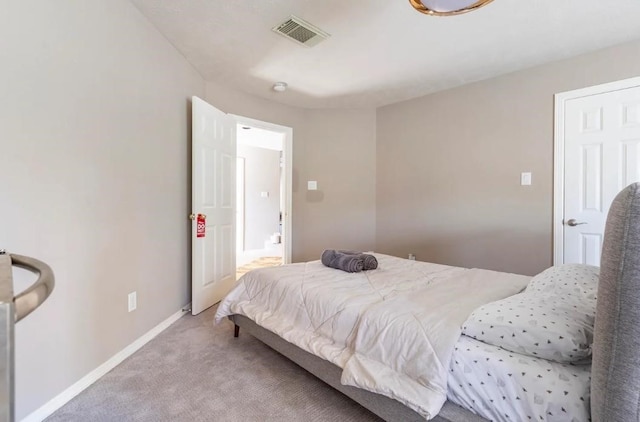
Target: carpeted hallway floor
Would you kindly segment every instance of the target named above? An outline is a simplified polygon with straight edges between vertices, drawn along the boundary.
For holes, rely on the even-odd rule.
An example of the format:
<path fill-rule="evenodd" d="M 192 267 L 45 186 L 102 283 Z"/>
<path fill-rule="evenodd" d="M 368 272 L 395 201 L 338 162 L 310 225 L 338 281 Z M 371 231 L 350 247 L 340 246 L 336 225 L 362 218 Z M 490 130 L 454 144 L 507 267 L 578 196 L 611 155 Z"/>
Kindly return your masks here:
<path fill-rule="evenodd" d="M 215 307 L 197 316 L 186 315 L 125 361 L 48 418 L 46 422 L 91 421 L 178 421 L 249 422 L 253 421 L 378 422 L 379 418 L 315 378 L 299 367 L 247 334 L 241 333 L 239 338 L 233 339 L 233 325 L 228 321 L 216 326 L 212 323 Z"/>

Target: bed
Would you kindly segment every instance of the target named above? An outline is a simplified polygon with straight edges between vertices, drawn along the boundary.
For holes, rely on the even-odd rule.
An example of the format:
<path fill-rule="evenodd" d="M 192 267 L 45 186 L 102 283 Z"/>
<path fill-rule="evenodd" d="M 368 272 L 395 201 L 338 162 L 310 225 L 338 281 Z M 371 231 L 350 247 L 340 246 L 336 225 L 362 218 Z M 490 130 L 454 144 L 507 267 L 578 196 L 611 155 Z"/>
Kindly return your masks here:
<path fill-rule="evenodd" d="M 262 269 L 246 274 L 220 305 L 215 320 L 229 317 L 235 324 L 250 333 L 387 421 L 435 420 L 458 421 L 494 420 L 589 420 L 638 420 L 640 364 L 638 357 L 638 302 L 640 226 L 640 190 L 635 183 L 620 193 L 612 205 L 607 223 L 601 268 L 592 285 L 557 283 L 551 273 L 533 279 L 518 275 L 416 262 L 377 254 L 380 269 L 352 275 L 325 268 L 318 262 L 289 265 L 278 269 Z M 543 344 L 531 335 L 543 325 L 566 325 L 569 334 L 557 331 Z M 554 300 L 553 319 L 544 313 L 546 302 Z M 530 306 L 530 313 L 543 312 L 533 320 L 519 310 Z M 569 267 L 560 270 L 573 276 L 584 269 Z M 501 312 L 511 312 L 506 319 Z"/>

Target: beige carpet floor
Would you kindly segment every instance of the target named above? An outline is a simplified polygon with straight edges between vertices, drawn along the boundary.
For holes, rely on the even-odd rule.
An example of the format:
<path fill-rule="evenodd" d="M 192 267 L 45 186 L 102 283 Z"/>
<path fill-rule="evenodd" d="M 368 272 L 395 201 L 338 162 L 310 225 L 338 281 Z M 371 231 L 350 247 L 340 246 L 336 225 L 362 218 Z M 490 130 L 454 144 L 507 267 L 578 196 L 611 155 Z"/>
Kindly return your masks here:
<path fill-rule="evenodd" d="M 249 271 L 260 268 L 277 266 L 282 265 L 282 257 L 261 257 L 243 266 L 237 268 L 236 273 L 236 279 L 238 279 L 243 275 Z"/>
<path fill-rule="evenodd" d="M 197 316 L 186 315 L 125 361 L 48 418 L 46 422 L 91 421 L 196 421 L 247 422 L 253 421 L 380 422 L 379 418 L 322 382 L 246 333 L 241 332 L 239 338 L 233 338 L 233 325 L 228 320 L 215 327 L 212 322 L 215 311 L 214 307 Z"/>

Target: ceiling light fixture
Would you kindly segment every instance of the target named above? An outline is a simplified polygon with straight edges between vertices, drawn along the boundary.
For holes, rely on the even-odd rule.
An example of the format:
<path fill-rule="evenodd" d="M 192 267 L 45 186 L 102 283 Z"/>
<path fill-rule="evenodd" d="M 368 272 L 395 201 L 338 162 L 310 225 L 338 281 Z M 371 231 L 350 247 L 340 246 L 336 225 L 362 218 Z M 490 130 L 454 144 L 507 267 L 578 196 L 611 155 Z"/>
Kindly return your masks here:
<path fill-rule="evenodd" d="M 469 12 L 477 9 L 489 3 L 494 0 L 409 0 L 412 6 L 421 13 L 434 16 L 450 16 Z"/>
<path fill-rule="evenodd" d="M 275 82 L 273 86 L 273 90 L 277 92 L 283 92 L 287 90 L 288 84 L 284 82 Z"/>

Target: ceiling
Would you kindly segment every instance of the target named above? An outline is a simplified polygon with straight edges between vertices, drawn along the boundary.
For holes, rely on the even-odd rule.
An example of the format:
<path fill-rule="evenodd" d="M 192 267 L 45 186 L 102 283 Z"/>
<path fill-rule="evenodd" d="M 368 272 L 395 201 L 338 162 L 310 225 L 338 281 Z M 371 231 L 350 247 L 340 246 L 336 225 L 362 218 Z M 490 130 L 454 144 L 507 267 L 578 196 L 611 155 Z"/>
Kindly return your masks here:
<path fill-rule="evenodd" d="M 640 0 L 497 0 L 474 12 L 452 17 L 433 17 L 420 14 L 412 8 L 407 0 L 259 0 L 131 0 L 138 8 L 194 66 L 206 80 L 217 82 L 242 91 L 285 104 L 309 108 L 344 108 L 377 107 L 625 42 L 640 39 Z M 330 38 L 313 47 L 301 46 L 270 30 L 291 16 L 295 15 L 331 34 Z M 275 81 L 286 81 L 290 88 L 282 94 L 271 89 Z"/>

